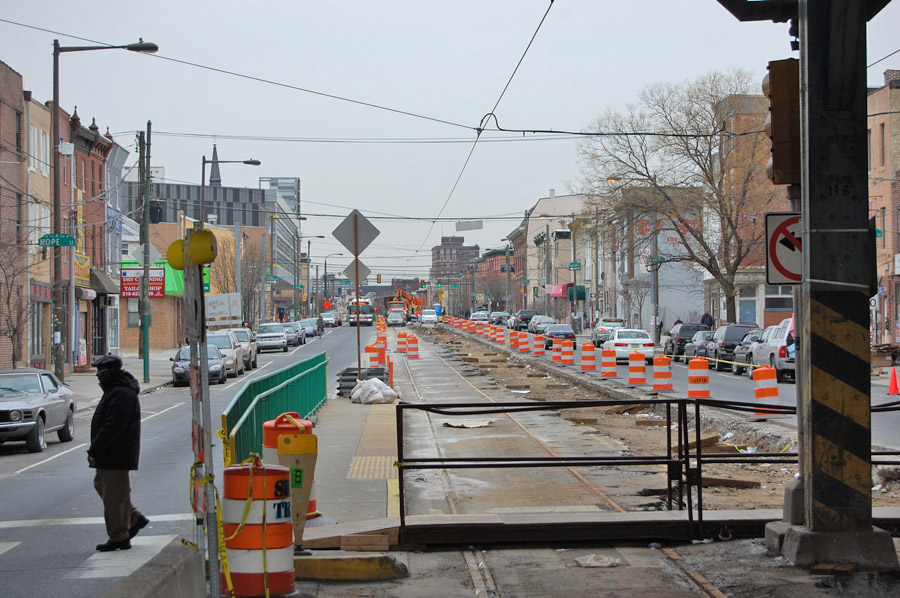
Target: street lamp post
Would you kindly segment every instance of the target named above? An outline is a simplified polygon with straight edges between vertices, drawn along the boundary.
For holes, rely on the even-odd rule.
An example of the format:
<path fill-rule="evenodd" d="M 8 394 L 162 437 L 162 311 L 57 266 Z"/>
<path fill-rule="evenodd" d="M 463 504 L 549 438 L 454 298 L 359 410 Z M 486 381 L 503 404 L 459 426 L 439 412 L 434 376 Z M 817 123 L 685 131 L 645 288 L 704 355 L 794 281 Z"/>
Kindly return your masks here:
<path fill-rule="evenodd" d="M 311 295 L 310 276 L 311 256 L 310 252 L 311 240 L 313 238 L 325 238 L 325 235 L 299 235 L 297 239 L 307 238 L 307 249 L 306 258 L 307 268 L 305 288 L 306 296 L 304 310 L 306 317 L 310 317 L 311 313 L 309 307 Z"/>
<path fill-rule="evenodd" d="M 62 235 L 61 200 L 61 183 L 59 171 L 60 160 L 59 155 L 60 134 L 59 111 L 59 57 L 61 53 L 116 49 L 123 49 L 136 52 L 153 53 L 159 50 L 157 44 L 140 41 L 132 44 L 107 46 L 60 46 L 58 38 L 53 43 L 53 107 L 51 121 L 53 152 L 52 162 L 53 178 L 53 204 L 52 227 L 54 235 Z M 62 272 L 62 261 L 61 246 L 55 245 L 53 249 L 53 322 L 54 332 L 52 342 L 54 349 L 54 372 L 61 380 L 65 380 L 65 346 L 68 340 L 66 311 L 63 307 Z M 69 309 L 74 309 L 70 304 Z"/>
<path fill-rule="evenodd" d="M 338 252 L 336 253 L 332 253 L 325 256 L 324 261 L 323 291 L 323 295 L 326 301 L 328 297 L 327 290 L 327 273 L 328 275 L 327 266 L 327 258 L 334 256 L 343 256 L 343 253 Z"/>

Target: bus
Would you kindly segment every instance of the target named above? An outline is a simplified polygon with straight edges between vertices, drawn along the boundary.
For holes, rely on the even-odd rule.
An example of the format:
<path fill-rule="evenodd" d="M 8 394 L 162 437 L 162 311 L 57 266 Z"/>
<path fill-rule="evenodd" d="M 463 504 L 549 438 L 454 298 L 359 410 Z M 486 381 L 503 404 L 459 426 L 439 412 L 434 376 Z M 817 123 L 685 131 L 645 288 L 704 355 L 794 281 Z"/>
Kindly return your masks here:
<path fill-rule="evenodd" d="M 365 299 L 351 299 L 348 308 L 348 312 L 349 322 L 351 326 L 357 326 L 357 318 L 359 321 L 359 326 L 363 325 L 372 326 L 374 322 L 374 309 L 369 300 Z"/>

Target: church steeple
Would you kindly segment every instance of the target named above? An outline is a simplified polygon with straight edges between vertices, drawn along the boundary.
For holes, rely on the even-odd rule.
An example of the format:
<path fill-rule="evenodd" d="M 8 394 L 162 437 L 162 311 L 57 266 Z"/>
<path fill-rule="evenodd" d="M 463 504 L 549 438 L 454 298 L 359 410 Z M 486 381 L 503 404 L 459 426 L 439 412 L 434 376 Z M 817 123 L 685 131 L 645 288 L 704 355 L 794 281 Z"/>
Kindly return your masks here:
<path fill-rule="evenodd" d="M 221 179 L 218 161 L 217 148 L 214 141 L 214 146 L 211 160 L 212 164 L 210 172 L 209 185 L 211 187 L 221 187 Z"/>

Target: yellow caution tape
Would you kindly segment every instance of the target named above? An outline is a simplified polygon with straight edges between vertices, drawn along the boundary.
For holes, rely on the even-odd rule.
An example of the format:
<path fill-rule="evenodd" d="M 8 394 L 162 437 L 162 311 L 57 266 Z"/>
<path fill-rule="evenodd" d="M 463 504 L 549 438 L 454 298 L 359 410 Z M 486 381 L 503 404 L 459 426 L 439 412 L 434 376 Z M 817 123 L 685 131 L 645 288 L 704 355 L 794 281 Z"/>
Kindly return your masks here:
<path fill-rule="evenodd" d="M 230 573 L 230 568 L 227 553 L 226 541 L 224 537 L 224 528 L 222 516 L 222 511 L 218 492 L 216 488 L 215 494 L 216 504 L 216 519 L 218 543 L 219 561 L 220 561 L 225 579 L 229 597 L 234 597 L 234 588 Z"/>
<path fill-rule="evenodd" d="M 798 440 L 798 437 L 793 437 L 789 443 L 785 446 L 786 447 L 779 452 L 783 452 L 781 453 L 787 452 L 790 447 Z"/>
<path fill-rule="evenodd" d="M 305 427 L 295 418 L 288 413 L 284 414 L 286 420 L 290 423 L 294 425 L 298 428 L 300 434 L 305 434 Z"/>
<path fill-rule="evenodd" d="M 232 463 L 232 457 L 231 444 L 225 430 L 220 429 L 217 431 L 217 435 L 222 441 L 224 466 L 229 467 Z"/>
<path fill-rule="evenodd" d="M 182 539 L 181 541 L 182 545 L 189 546 L 195 549 L 195 550 L 199 551 L 199 546 L 195 543 L 186 539 Z"/>

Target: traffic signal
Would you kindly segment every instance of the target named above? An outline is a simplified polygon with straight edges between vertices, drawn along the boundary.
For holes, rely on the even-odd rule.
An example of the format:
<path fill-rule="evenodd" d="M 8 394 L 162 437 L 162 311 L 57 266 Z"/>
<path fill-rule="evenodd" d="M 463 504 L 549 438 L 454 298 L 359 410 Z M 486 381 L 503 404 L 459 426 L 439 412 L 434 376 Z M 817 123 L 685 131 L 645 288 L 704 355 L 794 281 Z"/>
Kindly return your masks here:
<path fill-rule="evenodd" d="M 439 289 L 442 288 L 442 283 L 440 279 L 438 279 L 437 284 L 437 286 Z"/>
<path fill-rule="evenodd" d="M 771 158 L 767 166 L 767 173 L 774 184 L 801 184 L 800 109 L 799 62 L 796 58 L 769 62 L 768 67 L 769 72 L 763 80 L 762 88 L 769 101 L 769 113 L 765 122 L 765 130 L 772 143 Z"/>
<path fill-rule="evenodd" d="M 424 281 L 423 280 L 420 284 L 420 289 L 424 289 L 423 290 L 427 288 L 427 283 Z"/>
<path fill-rule="evenodd" d="M 377 276 L 377 282 L 379 285 L 382 281 L 382 276 L 383 275 L 379 274 Z"/>

